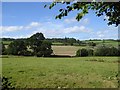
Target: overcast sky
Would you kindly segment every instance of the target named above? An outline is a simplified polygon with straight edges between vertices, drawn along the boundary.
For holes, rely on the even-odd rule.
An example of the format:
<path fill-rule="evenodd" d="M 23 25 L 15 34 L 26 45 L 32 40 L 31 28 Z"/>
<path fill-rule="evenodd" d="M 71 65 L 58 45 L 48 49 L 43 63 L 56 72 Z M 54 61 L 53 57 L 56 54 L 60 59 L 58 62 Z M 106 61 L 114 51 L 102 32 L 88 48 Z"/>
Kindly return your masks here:
<path fill-rule="evenodd" d="M 75 17 L 77 13 L 77 11 L 71 12 L 68 16 L 61 19 L 55 19 L 55 16 L 59 14 L 59 10 L 60 8 L 64 8 L 64 5 L 60 4 L 59 4 L 52 9 L 44 8 L 45 3 L 46 4 L 50 4 L 50 2 L 15 2 L 3 2 L 2 5 L 2 26 L 0 26 L 0 32 L 2 33 L 2 37 L 20 38 L 24 38 L 29 37 L 37 32 L 42 32 L 45 36 L 47 38 L 62 38 L 67 37 L 79 39 L 83 40 L 86 39 L 117 39 L 118 37 L 118 27 L 113 26 L 115 25 L 109 26 L 107 25 L 107 21 L 102 20 L 105 18 L 107 19 L 108 18 L 104 16 L 100 17 L 97 17 L 94 13 L 96 12 L 92 11 L 91 11 L 83 18 L 79 22 L 75 20 Z"/>

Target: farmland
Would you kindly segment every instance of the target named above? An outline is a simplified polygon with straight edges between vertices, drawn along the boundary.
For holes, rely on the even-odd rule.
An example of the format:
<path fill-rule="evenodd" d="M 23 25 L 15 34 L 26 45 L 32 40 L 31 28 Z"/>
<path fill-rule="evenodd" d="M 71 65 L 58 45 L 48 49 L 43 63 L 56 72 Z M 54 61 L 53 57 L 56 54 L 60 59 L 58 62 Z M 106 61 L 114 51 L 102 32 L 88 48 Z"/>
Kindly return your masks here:
<path fill-rule="evenodd" d="M 52 46 L 53 52 L 55 55 L 64 55 L 75 56 L 77 50 L 81 48 L 82 48 L 84 47 L 74 46 Z"/>
<path fill-rule="evenodd" d="M 89 42 L 93 42 L 97 44 L 98 45 L 105 44 L 106 45 L 113 46 L 117 47 L 118 46 L 118 42 L 116 41 L 108 40 L 104 40 L 104 43 L 102 40 L 98 41 L 96 40 L 92 40 L 94 41 L 87 41 Z"/>
<path fill-rule="evenodd" d="M 0 58 L 0 64 L 2 64 L 2 75 L 7 77 L 11 79 L 10 80 L 12 84 L 15 88 L 117 88 L 118 86 L 118 57 L 114 56 L 109 57 L 105 56 L 100 57 L 96 56 L 82 57 L 60 57 L 62 58 L 56 57 L 45 57 L 25 56 L 19 56 L 3 55 L 2 60 Z M 85 41 L 88 42 L 92 42 L 96 43 L 96 46 L 90 46 L 86 44 L 85 46 L 64 45 L 63 43 L 59 43 L 57 42 L 52 44 L 53 55 L 54 54 L 59 56 L 61 55 L 70 56 L 74 56 L 76 55 L 76 51 L 81 48 L 94 48 L 100 45 L 105 44 L 105 45 L 117 47 L 118 43 L 117 41 L 105 41 L 104 43 L 101 41 Z M 6 47 L 10 44 L 11 41 L 3 41 Z"/>
<path fill-rule="evenodd" d="M 64 45 L 63 43 L 57 42 L 55 43 L 54 41 L 52 44 L 53 53 L 56 55 L 64 55 L 75 56 L 77 50 L 81 48 L 94 48 L 88 45 L 82 46 L 79 45 L 77 46 L 72 45 L 74 46 L 68 45 Z M 103 44 L 106 45 L 107 46 L 111 46 L 118 47 L 118 41 L 114 40 L 104 40 L 104 43 L 103 42 L 103 40 L 84 40 L 86 41 L 81 41 L 87 43 L 91 42 L 96 43 L 96 46 L 95 47 L 99 46 Z M 3 44 L 5 44 L 6 49 L 8 46 L 12 41 L 3 41 L 2 40 Z"/>
<path fill-rule="evenodd" d="M 4 56 L 4 57 L 2 61 L 2 70 L 3 75 L 8 77 L 12 77 L 11 81 L 14 87 L 15 86 L 17 88 L 117 88 L 118 86 L 118 82 L 117 78 L 118 72 L 118 65 L 117 60 L 118 62 L 118 57 L 93 57 L 67 58 L 40 58 L 36 57 L 10 56 Z"/>
<path fill-rule="evenodd" d="M 97 3 L 97 0 L 93 0 L 90 2 L 81 2 L 73 0 L 69 1 L 59 0 L 60 1 L 54 0 L 55 1 L 49 0 L 44 1 L 40 2 L 31 2 L 27 1 L 23 2 L 19 0 L 19 2 L 2 2 L 1 17 L 2 22 L 0 28 L 1 32 L 0 43 L 0 89 L 5 90 L 14 89 L 32 89 L 30 90 L 37 89 L 55 89 L 61 90 L 72 89 L 76 89 L 78 90 L 83 88 L 87 89 L 91 88 L 120 89 L 120 73 L 119 68 L 120 60 L 119 62 L 120 52 L 120 47 L 119 43 L 120 41 L 118 30 L 120 26 L 120 2 L 116 3 L 117 2 L 103 2 Z"/>

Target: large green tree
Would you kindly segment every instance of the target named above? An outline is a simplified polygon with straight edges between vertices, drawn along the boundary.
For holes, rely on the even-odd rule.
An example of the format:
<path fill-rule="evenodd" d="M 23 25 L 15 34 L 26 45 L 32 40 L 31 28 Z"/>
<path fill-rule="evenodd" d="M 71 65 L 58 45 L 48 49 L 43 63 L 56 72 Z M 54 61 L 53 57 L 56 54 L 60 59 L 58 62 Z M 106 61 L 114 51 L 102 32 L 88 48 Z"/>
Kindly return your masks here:
<path fill-rule="evenodd" d="M 5 55 L 6 53 L 6 49 L 4 44 L 3 43 L 2 41 L 0 44 L 0 55 Z"/>
<path fill-rule="evenodd" d="M 51 45 L 51 43 L 47 41 L 45 41 L 45 38 L 43 34 L 41 33 L 37 33 L 33 35 L 28 39 L 28 41 L 30 46 L 33 52 L 33 55 L 40 57 L 43 56 L 50 56 L 52 52 Z"/>
<path fill-rule="evenodd" d="M 5 55 L 6 53 L 6 49 L 4 44 L 2 42 L 2 55 Z"/>
<path fill-rule="evenodd" d="M 8 47 L 8 51 L 7 49 L 8 54 L 17 55 L 24 55 L 25 54 L 27 50 L 27 46 L 26 46 L 24 41 L 18 40 L 14 40 L 16 41 L 11 42 Z"/>
<path fill-rule="evenodd" d="M 44 40 L 41 45 L 42 46 L 38 46 L 37 51 L 38 49 L 37 54 L 38 57 L 43 56 L 45 57 L 50 56 L 53 51 L 51 48 L 52 43 Z"/>
<path fill-rule="evenodd" d="M 74 0 L 62 0 L 62 3 L 61 0 L 55 0 L 54 2 L 49 5 L 49 9 L 50 9 L 60 3 L 66 5 L 66 7 L 59 9 L 59 13 L 60 12 L 57 16 L 56 14 L 56 19 L 58 18 L 60 19 L 65 16 L 66 16 L 71 12 L 76 10 L 80 12 L 78 14 L 77 12 L 76 19 L 79 21 L 84 15 L 85 17 L 85 14 L 89 13 L 89 10 L 94 10 L 96 15 L 96 16 L 100 17 L 98 16 L 106 15 L 108 18 L 108 25 L 116 24 L 114 25 L 118 26 L 120 23 L 120 1 L 118 2 L 67 2 L 70 1 L 76 1 Z M 46 4 L 45 7 L 47 6 Z M 104 20 L 106 20 L 105 18 Z"/>
<path fill-rule="evenodd" d="M 29 38 L 28 37 L 28 42 L 30 47 L 33 51 L 33 54 L 36 55 L 39 51 L 39 47 L 41 46 L 42 42 L 45 38 L 43 34 L 41 33 L 37 33 L 33 35 Z"/>

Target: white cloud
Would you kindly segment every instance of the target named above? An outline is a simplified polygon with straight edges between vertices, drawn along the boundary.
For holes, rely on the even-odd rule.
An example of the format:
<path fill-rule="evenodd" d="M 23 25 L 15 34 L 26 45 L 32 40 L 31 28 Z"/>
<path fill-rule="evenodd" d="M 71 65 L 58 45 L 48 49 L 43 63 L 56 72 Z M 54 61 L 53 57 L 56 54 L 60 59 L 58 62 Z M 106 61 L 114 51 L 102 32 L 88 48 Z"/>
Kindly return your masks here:
<path fill-rule="evenodd" d="M 113 39 L 117 38 L 116 39 L 118 38 L 118 32 L 116 31 L 111 30 L 107 29 L 108 30 L 100 30 L 96 32 L 97 31 L 92 32 L 90 36 L 91 39 L 110 39 L 115 38 Z"/>
<path fill-rule="evenodd" d="M 17 33 L 16 36 L 13 36 L 14 37 L 18 38 L 19 37 L 29 37 L 34 34 L 38 32 L 42 32 L 45 36 L 45 37 L 49 38 L 47 37 L 63 37 L 67 35 L 65 34 L 73 34 L 82 33 L 80 32 L 86 33 L 91 32 L 91 30 L 83 25 L 79 26 L 78 25 L 74 26 L 74 25 L 68 27 L 68 25 L 63 23 L 47 22 L 42 23 L 38 22 L 31 22 L 30 24 L 23 26 L 6 26 L 0 27 L 0 30 L 3 30 L 3 32 L 8 32 L 12 37 L 12 32 L 13 33 Z M 18 30 L 21 30 L 19 34 L 18 33 L 19 32 L 13 32 Z M 23 32 L 25 32 L 24 34 L 23 36 Z M 6 35 L 6 34 L 7 33 L 3 34 Z M 11 33 L 9 33 L 10 31 Z M 27 32 L 29 33 L 26 33 Z"/>
<path fill-rule="evenodd" d="M 35 27 L 38 27 L 42 25 L 40 22 L 31 22 L 29 25 L 25 26 L 25 29 L 31 29 Z"/>
<path fill-rule="evenodd" d="M 25 26 L 0 26 L 0 32 L 4 33 L 5 32 L 12 32 L 20 30 L 26 30 L 31 29 L 35 28 L 33 29 L 40 27 L 42 24 L 38 22 L 31 22 L 31 23 Z"/>
<path fill-rule="evenodd" d="M 46 37 L 62 37 L 66 36 L 67 33 L 69 36 L 69 34 L 73 34 L 82 33 L 80 32 L 86 33 L 91 32 L 91 29 L 85 28 L 87 27 L 80 25 L 82 26 L 77 26 L 65 27 L 62 25 L 61 24 L 49 23 L 49 26 L 45 27 L 44 25 L 39 28 L 36 29 L 38 30 L 33 31 L 31 35 L 37 33 L 38 32 L 42 32 L 45 36 Z"/>
<path fill-rule="evenodd" d="M 86 25 L 87 24 L 89 23 L 89 19 L 87 18 L 86 18 L 82 20 L 82 23 Z"/>
<path fill-rule="evenodd" d="M 110 25 L 109 27 L 108 25 L 108 30 L 118 30 L 118 25 L 116 28 L 114 25 Z"/>
<path fill-rule="evenodd" d="M 33 27 L 40 26 L 41 24 L 37 22 L 33 22 L 29 25 Z"/>
<path fill-rule="evenodd" d="M 23 28 L 23 26 L 0 26 L 0 31 L 3 32 L 10 32 L 20 30 L 24 29 Z"/>
<path fill-rule="evenodd" d="M 76 33 L 85 32 L 89 32 L 89 30 L 84 26 L 72 26 L 74 27 L 65 28 L 64 31 L 66 33 Z"/>
<path fill-rule="evenodd" d="M 69 23 L 77 22 L 78 21 L 74 18 L 69 18 L 71 19 L 65 19 L 64 22 Z"/>
<path fill-rule="evenodd" d="M 68 24 L 78 22 L 76 19 L 75 20 L 75 16 L 74 18 L 64 19 L 64 22 Z M 83 18 L 85 19 L 81 19 L 79 22 L 80 23 L 85 25 L 89 23 L 89 19 L 87 18 Z"/>

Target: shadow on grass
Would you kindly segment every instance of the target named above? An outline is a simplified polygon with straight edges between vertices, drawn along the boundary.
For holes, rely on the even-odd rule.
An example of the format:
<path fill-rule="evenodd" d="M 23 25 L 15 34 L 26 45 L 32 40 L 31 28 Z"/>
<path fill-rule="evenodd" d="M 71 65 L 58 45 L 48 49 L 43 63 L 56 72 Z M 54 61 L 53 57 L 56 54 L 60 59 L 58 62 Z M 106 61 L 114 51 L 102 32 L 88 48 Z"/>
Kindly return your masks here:
<path fill-rule="evenodd" d="M 64 55 L 52 55 L 49 57 L 61 58 L 69 58 L 67 57 L 71 58 L 76 56 Z"/>

